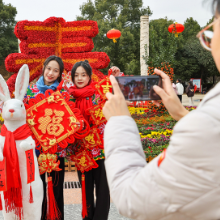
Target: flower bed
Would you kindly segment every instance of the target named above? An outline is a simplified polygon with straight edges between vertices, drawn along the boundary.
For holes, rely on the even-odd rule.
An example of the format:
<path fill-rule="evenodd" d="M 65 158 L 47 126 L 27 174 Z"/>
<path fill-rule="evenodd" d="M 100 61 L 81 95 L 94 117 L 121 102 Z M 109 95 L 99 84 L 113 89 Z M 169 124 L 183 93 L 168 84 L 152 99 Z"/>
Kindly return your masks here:
<path fill-rule="evenodd" d="M 173 128 L 177 121 L 172 118 L 168 113 L 167 111 L 161 112 L 151 108 L 141 108 L 129 107 L 129 110 L 133 118 L 137 124 L 144 152 L 145 152 L 147 160 L 149 161 L 161 153 L 164 149 L 168 147 L 170 139 L 171 134 L 172 136 Z M 196 107 L 194 106 L 186 106 L 186 109 L 190 111 L 196 109 Z"/>
<path fill-rule="evenodd" d="M 168 147 L 170 139 L 170 135 L 171 137 L 173 130 L 174 125 L 175 126 L 176 122 L 167 112 L 161 113 L 163 112 L 157 112 L 156 110 L 152 110 L 148 108 L 141 108 L 129 107 L 129 110 L 133 118 L 137 124 L 140 134 L 141 141 L 142 143 L 143 149 L 146 155 L 146 158 L 149 160 L 160 154 L 163 150 L 164 149 Z M 186 109 L 190 111 L 191 111 L 197 108 L 194 106 L 186 106 Z M 2 125 L 4 123 L 3 119 L 0 113 L 0 130 Z"/>

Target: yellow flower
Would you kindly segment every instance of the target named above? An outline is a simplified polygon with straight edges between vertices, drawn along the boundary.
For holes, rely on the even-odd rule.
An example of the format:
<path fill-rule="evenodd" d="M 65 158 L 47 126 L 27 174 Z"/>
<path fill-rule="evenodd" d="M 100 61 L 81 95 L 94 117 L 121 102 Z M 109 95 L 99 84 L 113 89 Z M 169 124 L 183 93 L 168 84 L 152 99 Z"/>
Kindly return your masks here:
<path fill-rule="evenodd" d="M 0 121 L 2 121 L 3 123 L 4 119 L 2 117 L 1 113 L 0 116 Z"/>

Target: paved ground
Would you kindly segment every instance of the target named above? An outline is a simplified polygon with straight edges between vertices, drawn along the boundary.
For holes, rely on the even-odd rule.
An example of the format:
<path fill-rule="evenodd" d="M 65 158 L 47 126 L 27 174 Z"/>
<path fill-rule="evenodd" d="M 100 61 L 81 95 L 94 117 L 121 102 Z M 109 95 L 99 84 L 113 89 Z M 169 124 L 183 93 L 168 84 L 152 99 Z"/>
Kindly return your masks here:
<path fill-rule="evenodd" d="M 194 104 L 193 106 L 198 106 L 201 101 L 205 95 L 199 94 L 201 93 L 196 93 L 193 98 Z M 189 100 L 187 96 L 187 95 L 184 94 L 182 98 L 182 102 L 184 106 L 189 106 L 190 104 L 189 105 Z"/>
<path fill-rule="evenodd" d="M 82 220 L 81 213 L 81 204 L 72 204 L 68 205 L 65 205 L 64 208 L 65 211 L 64 220 Z M 129 219 L 122 216 L 118 214 L 118 213 L 114 205 L 114 204 L 111 203 L 110 211 L 108 220 L 129 220 Z M 4 219 L 1 212 L 0 213 L 0 220 L 4 220 Z"/>
<path fill-rule="evenodd" d="M 81 192 L 81 188 L 72 188 L 70 189 L 64 189 L 64 201 L 65 207 L 64 205 L 65 214 L 64 219 L 67 220 L 82 220 L 81 215 L 81 199 L 82 201 Z M 120 215 L 116 209 L 115 205 L 112 202 L 111 204 L 110 211 L 108 220 L 130 220 Z M 65 182 L 68 186 L 67 182 L 71 183 L 72 182 L 77 183 L 76 186 L 77 187 L 78 187 L 78 177 L 76 172 L 75 171 L 73 172 L 65 172 Z M 0 220 L 3 220 L 2 212 L 0 212 Z M 68 185 L 71 187 L 71 184 Z"/>

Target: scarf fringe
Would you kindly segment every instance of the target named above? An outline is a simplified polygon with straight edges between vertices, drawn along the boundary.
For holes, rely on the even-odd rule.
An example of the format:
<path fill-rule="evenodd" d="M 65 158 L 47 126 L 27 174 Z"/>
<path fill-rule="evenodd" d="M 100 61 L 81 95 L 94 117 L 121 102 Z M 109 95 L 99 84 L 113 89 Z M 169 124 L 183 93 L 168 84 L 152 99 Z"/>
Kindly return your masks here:
<path fill-rule="evenodd" d="M 20 220 L 23 218 L 23 211 L 22 194 L 21 189 L 17 188 L 11 188 L 4 192 L 5 209 L 6 213 L 14 211 L 18 218 Z"/>

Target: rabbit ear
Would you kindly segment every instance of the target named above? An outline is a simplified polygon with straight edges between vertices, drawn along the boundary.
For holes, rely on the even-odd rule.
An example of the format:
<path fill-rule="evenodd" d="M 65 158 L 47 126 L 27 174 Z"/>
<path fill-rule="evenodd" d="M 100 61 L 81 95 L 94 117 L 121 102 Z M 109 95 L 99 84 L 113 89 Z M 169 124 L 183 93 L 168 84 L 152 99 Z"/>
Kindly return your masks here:
<path fill-rule="evenodd" d="M 10 95 L 8 87 L 3 77 L 2 76 L 1 74 L 0 76 L 0 99 L 5 102 L 6 101 L 10 99 Z"/>
<path fill-rule="evenodd" d="M 23 99 L 27 91 L 27 88 L 29 84 L 29 69 L 27 64 L 24 64 L 20 69 L 17 76 L 15 84 L 15 99 L 19 99 L 19 100 L 23 101 Z"/>

